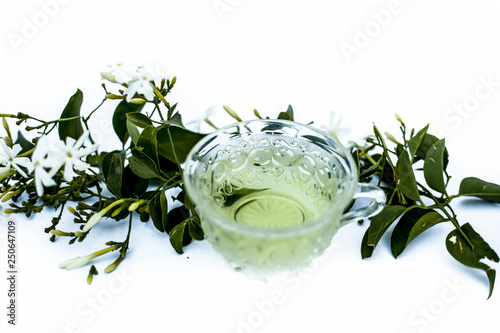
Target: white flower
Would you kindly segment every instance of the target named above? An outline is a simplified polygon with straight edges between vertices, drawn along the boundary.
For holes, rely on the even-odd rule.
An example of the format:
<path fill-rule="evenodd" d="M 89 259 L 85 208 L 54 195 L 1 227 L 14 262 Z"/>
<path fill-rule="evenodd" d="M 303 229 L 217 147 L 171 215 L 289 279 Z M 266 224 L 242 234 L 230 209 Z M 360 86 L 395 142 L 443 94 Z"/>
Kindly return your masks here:
<path fill-rule="evenodd" d="M 89 147 L 81 148 L 89 136 L 89 131 L 85 131 L 82 135 L 77 142 L 74 138 L 68 137 L 66 139 L 66 143 L 60 141 L 54 145 L 60 150 L 55 154 L 59 154 L 60 160 L 64 161 L 64 179 L 68 182 L 72 181 L 76 174 L 74 170 L 83 171 L 87 170 L 90 166 L 89 164 L 82 161 L 81 158 L 84 157 L 97 149 L 97 143 Z"/>
<path fill-rule="evenodd" d="M 338 117 L 335 111 L 331 111 L 330 113 L 330 117 L 328 126 L 322 126 L 321 129 L 326 132 L 333 136 L 338 140 L 347 134 L 350 133 L 350 129 L 346 128 L 343 128 L 340 126 L 342 121 L 343 116 L 341 113 Z"/>
<path fill-rule="evenodd" d="M 59 264 L 59 268 L 62 268 L 67 270 L 71 270 L 85 265 L 89 263 L 91 259 L 93 259 L 91 255 L 86 255 L 88 256 L 81 257 L 77 257 L 70 259 L 67 260 Z"/>
<path fill-rule="evenodd" d="M 118 64 L 109 65 L 106 70 L 101 72 L 102 77 L 112 82 L 121 84 L 125 83 L 127 84 L 127 88 L 124 93 L 126 95 L 126 99 L 129 103 L 134 97 L 136 93 L 141 94 L 149 101 L 154 100 L 154 90 L 151 82 L 160 79 L 167 79 L 169 76 L 164 73 L 160 73 L 154 72 L 151 68 L 144 66 L 139 66 L 117 63 Z"/>
<path fill-rule="evenodd" d="M 0 139 L 0 145 L 2 149 L 0 151 L 0 162 L 6 166 L 0 169 L 0 174 L 5 174 L 9 172 L 12 167 L 24 177 L 27 177 L 27 174 L 19 167 L 21 166 L 27 168 L 29 167 L 30 162 L 29 158 L 25 157 L 15 157 L 21 152 L 22 148 L 19 144 L 15 144 L 11 150 L 7 145 L 4 139 Z"/>
<path fill-rule="evenodd" d="M 122 62 L 107 66 L 106 70 L 101 72 L 101 76 L 109 81 L 116 83 L 124 83 L 128 82 L 132 80 L 136 77 L 137 73 L 137 66 L 124 64 Z"/>
<path fill-rule="evenodd" d="M 186 126 L 187 126 L 193 129 L 194 131 L 199 132 L 201 131 L 201 127 L 204 122 L 211 121 L 210 118 L 216 115 L 217 111 L 217 110 L 221 108 L 217 106 L 212 106 L 208 108 L 203 116 L 186 124 Z"/>
<path fill-rule="evenodd" d="M 158 79 L 165 79 L 169 76 L 163 73 L 156 73 L 152 71 L 149 67 L 138 67 L 136 71 L 136 75 L 127 83 L 128 87 L 123 94 L 127 95 L 126 99 L 129 103 L 136 93 L 144 95 L 144 96 L 148 101 L 152 101 L 154 98 L 154 90 L 151 82 Z"/>
<path fill-rule="evenodd" d="M 44 186 L 48 187 L 56 185 L 53 177 L 65 162 L 58 156 L 49 151 L 49 145 L 47 137 L 43 134 L 38 141 L 35 150 L 32 155 L 31 162 L 32 162 L 29 167 L 30 173 L 34 170 L 36 189 L 39 196 L 43 195 Z M 49 172 L 45 169 L 51 168 Z"/>

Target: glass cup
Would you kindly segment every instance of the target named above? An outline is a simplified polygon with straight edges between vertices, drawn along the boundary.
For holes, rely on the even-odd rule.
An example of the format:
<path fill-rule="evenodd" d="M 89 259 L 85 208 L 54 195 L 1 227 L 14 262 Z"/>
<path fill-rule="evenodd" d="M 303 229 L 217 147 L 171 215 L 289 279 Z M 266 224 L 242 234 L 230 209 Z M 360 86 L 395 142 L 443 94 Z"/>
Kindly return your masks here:
<path fill-rule="evenodd" d="M 302 269 L 328 248 L 334 235 L 340 227 L 350 222 L 374 215 L 382 209 L 386 200 L 384 192 L 374 185 L 358 182 L 357 168 L 350 154 L 334 137 L 309 126 L 285 120 L 254 120 L 234 124 L 220 129 L 208 135 L 195 145 L 187 157 L 184 170 L 185 190 L 197 207 L 206 238 L 217 252 L 221 253 L 236 270 L 241 270 L 254 277 L 265 279 L 272 273 Z M 359 196 L 373 199 L 366 206 L 344 213 L 347 207 Z"/>

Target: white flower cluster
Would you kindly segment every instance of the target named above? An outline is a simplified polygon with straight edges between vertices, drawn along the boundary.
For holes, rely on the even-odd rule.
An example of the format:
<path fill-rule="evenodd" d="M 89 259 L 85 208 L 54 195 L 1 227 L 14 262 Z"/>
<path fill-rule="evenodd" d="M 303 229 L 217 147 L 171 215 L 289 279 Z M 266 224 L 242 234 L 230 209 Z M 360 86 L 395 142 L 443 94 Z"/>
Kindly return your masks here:
<path fill-rule="evenodd" d="M 14 144 L 12 148 L 7 145 L 4 139 L 0 139 L 0 164 L 4 165 L 0 170 L 0 176 L 4 176 L 17 171 L 22 177 L 28 177 L 23 167 L 30 173 L 34 173 L 36 189 L 39 196 L 43 195 L 44 190 L 44 186 L 50 187 L 56 185 L 53 177 L 64 165 L 64 178 L 68 183 L 76 176 L 75 169 L 79 171 L 85 171 L 91 166 L 87 163 L 80 160 L 97 149 L 97 143 L 88 147 L 82 147 L 89 136 L 89 132 L 86 130 L 78 140 L 68 137 L 65 142 L 61 140 L 52 146 L 56 149 L 51 150 L 48 139 L 46 135 L 40 137 L 34 150 L 31 156 L 31 160 L 27 157 L 17 157 L 23 148 L 18 144 Z"/>
<path fill-rule="evenodd" d="M 127 88 L 124 92 L 127 102 L 130 102 L 136 93 L 141 94 L 149 101 L 153 101 L 154 97 L 154 89 L 151 82 L 155 80 L 160 80 L 169 78 L 169 76 L 164 73 L 155 73 L 150 67 L 131 65 L 120 63 L 109 65 L 105 70 L 101 72 L 101 76 L 105 79 L 113 83 L 126 84 Z"/>

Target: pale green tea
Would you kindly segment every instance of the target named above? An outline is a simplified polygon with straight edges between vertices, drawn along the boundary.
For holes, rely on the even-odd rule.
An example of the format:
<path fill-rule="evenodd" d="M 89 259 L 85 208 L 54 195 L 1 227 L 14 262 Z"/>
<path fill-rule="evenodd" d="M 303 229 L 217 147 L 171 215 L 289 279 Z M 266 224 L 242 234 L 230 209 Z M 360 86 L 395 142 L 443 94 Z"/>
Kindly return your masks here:
<path fill-rule="evenodd" d="M 326 249 L 339 226 L 339 220 L 348 202 L 352 197 L 356 183 L 356 174 L 350 171 L 353 165 L 349 155 L 339 143 L 312 128 L 284 121 L 254 121 L 234 124 L 204 139 L 194 148 L 186 163 L 186 185 L 193 200 L 198 206 L 201 223 L 207 239 L 226 259 L 236 269 L 264 277 L 273 272 L 303 267 Z"/>

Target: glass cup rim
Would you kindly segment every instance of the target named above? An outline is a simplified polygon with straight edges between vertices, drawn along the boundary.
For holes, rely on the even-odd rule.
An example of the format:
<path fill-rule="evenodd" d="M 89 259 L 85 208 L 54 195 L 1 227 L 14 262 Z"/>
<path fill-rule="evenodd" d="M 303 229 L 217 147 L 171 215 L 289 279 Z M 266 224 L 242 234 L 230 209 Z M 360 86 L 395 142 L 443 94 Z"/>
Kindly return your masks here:
<path fill-rule="evenodd" d="M 285 125 L 288 127 L 298 127 L 303 128 L 331 141 L 336 144 L 336 150 L 346 163 L 349 173 L 349 184 L 346 185 L 346 189 L 340 200 L 336 204 L 326 210 L 321 216 L 303 224 L 281 228 L 271 229 L 262 228 L 236 223 L 231 219 L 219 214 L 212 221 L 227 230 L 239 233 L 250 234 L 257 236 L 273 237 L 274 236 L 280 237 L 292 234 L 306 233 L 320 228 L 331 221 L 332 214 L 338 211 L 339 218 L 355 194 L 358 181 L 357 171 L 354 160 L 348 150 L 335 137 L 328 133 L 311 126 L 294 121 L 275 119 L 257 119 L 233 123 L 223 127 L 208 134 L 194 145 L 187 156 L 184 165 L 183 176 L 186 193 L 197 207 L 202 211 L 213 210 L 212 206 L 200 195 L 200 191 L 196 191 L 194 186 L 191 181 L 189 170 L 194 161 L 193 156 L 197 154 L 203 147 L 211 142 L 220 134 L 237 126 L 244 126 L 248 124 L 260 123 L 265 124 L 276 123 Z"/>

